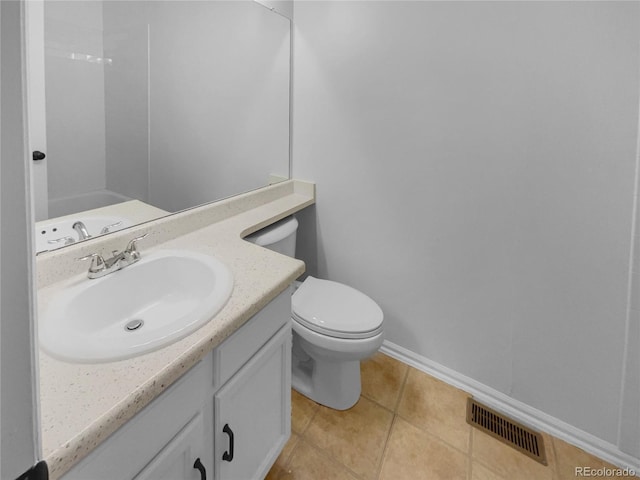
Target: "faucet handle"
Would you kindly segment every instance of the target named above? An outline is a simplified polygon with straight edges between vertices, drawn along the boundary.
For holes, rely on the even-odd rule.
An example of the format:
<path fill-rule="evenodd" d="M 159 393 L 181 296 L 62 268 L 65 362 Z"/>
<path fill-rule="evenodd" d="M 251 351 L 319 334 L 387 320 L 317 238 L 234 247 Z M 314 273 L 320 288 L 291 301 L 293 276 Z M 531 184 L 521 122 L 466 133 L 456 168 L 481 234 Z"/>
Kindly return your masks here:
<path fill-rule="evenodd" d="M 54 244 L 58 245 L 64 243 L 64 245 L 69 245 L 73 243 L 76 241 L 73 237 L 69 236 L 59 238 L 55 239 L 51 239 L 46 242 L 49 244 Z"/>
<path fill-rule="evenodd" d="M 101 235 L 103 234 L 110 233 L 112 228 L 119 227 L 123 222 L 121 221 L 119 221 L 114 223 L 104 226 L 106 227 L 103 227 L 100 233 Z"/>
<path fill-rule="evenodd" d="M 104 270 L 106 267 L 104 258 L 99 254 L 93 253 L 86 256 L 75 259 L 78 261 L 82 261 L 90 259 L 92 260 L 89 268 L 89 272 L 92 273 L 98 272 Z"/>
<path fill-rule="evenodd" d="M 137 249 L 137 242 L 143 239 L 148 236 L 148 232 L 138 237 L 134 238 L 128 243 L 126 248 L 123 252 L 129 254 L 135 257 L 137 257 L 140 255 Z"/>

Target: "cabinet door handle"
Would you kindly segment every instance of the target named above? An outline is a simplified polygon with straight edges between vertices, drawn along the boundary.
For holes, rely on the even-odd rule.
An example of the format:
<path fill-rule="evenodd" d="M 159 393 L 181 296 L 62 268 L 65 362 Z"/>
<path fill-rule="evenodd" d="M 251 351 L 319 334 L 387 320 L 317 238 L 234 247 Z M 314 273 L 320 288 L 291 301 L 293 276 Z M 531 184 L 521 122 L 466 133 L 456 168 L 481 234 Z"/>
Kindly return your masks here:
<path fill-rule="evenodd" d="M 199 470 L 201 478 L 201 480 L 206 480 L 206 470 L 200 459 L 201 458 L 197 458 L 193 466 L 195 469 Z"/>
<path fill-rule="evenodd" d="M 222 458 L 225 461 L 232 462 L 234 455 L 234 434 L 228 424 L 224 424 L 226 425 L 222 428 L 224 433 L 228 434 L 229 438 L 229 451 L 225 451 Z"/>

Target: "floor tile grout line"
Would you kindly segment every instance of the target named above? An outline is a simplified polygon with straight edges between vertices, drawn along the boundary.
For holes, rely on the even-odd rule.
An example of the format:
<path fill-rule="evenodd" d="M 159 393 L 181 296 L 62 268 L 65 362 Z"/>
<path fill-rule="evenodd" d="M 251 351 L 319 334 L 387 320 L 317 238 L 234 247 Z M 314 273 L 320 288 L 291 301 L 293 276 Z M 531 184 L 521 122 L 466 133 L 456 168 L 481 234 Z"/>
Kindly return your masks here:
<path fill-rule="evenodd" d="M 286 458 L 282 466 L 283 470 L 287 468 L 292 457 L 294 453 L 298 448 L 302 439 L 300 435 L 293 432 L 292 431 L 291 435 L 296 435 L 298 439 L 297 440 L 294 446 L 289 454 Z"/>
<path fill-rule="evenodd" d="M 303 441 L 322 456 L 330 462 L 339 466 L 346 470 L 351 474 L 358 480 L 367 480 L 365 478 L 355 472 L 350 468 L 338 459 L 333 456 L 329 452 L 307 439 L 300 439 Z"/>
<path fill-rule="evenodd" d="M 311 439 L 307 437 L 307 433 L 311 425 L 319 413 L 321 408 L 323 408 L 323 406 L 319 404 L 316 404 L 317 406 L 310 420 L 301 435 L 301 440 L 304 440 L 307 444 L 311 446 L 318 451 L 322 452 L 324 456 L 330 459 L 334 462 L 344 466 L 340 461 L 327 451 L 318 445 Z"/>
<path fill-rule="evenodd" d="M 553 474 L 554 476 L 554 480 L 562 478 L 560 476 L 560 472 L 557 452 L 554 437 L 550 435 L 548 435 L 551 444 L 550 449 L 551 453 L 553 454 L 554 470 Z"/>
<path fill-rule="evenodd" d="M 395 415 L 395 411 L 384 405 L 378 402 L 377 400 L 366 394 L 362 393 L 360 398 L 364 398 L 370 401 L 385 410 Z"/>
<path fill-rule="evenodd" d="M 398 415 L 394 413 L 385 442 L 379 462 L 376 469 L 377 473 L 375 479 L 380 480 L 383 465 L 389 448 L 390 440 Z"/>
<path fill-rule="evenodd" d="M 362 391 L 361 392 L 361 396 L 375 403 L 386 410 L 391 412 L 395 414 L 397 409 L 404 386 L 406 382 L 408 371 L 410 367 L 409 365 L 403 362 L 378 351 L 377 354 L 381 355 L 388 358 L 404 367 L 405 371 L 402 375 L 402 380 L 399 388 L 397 397 L 394 401 L 392 406 L 385 405 L 371 395 Z M 363 377 L 362 362 L 361 364 L 361 378 Z"/>
<path fill-rule="evenodd" d="M 466 456 L 469 455 L 469 451 L 465 451 L 454 445 L 447 440 L 443 438 L 426 428 L 418 424 L 411 421 L 411 420 L 400 414 L 396 414 L 396 416 L 408 424 L 433 438 L 460 453 Z"/>
<path fill-rule="evenodd" d="M 328 410 L 334 410 L 330 408 L 320 405 L 313 418 L 309 423 L 302 438 L 310 445 L 321 451 L 335 462 L 343 466 L 360 480 L 370 480 L 367 477 L 357 473 L 333 454 L 316 443 L 312 439 L 307 437 L 306 434 L 316 416 L 320 414 L 320 409 L 325 408 Z M 391 422 L 385 438 L 385 443 L 381 453 L 384 455 L 384 449 L 388 440 L 395 416 L 394 412 L 361 394 L 361 395 L 357 403 L 364 399 L 366 401 L 370 402 L 373 406 L 378 407 L 387 412 L 391 415 Z M 377 473 L 377 468 L 373 471 Z"/>
<path fill-rule="evenodd" d="M 473 432 L 473 428 L 470 428 L 469 432 L 468 451 L 468 460 L 469 464 L 468 479 L 472 480 L 473 476 L 473 437 L 474 439 Z"/>
<path fill-rule="evenodd" d="M 287 458 L 281 468 L 284 472 L 288 471 L 289 464 L 292 458 L 298 449 L 299 449 L 302 439 L 300 435 L 298 435 L 298 440 L 292 450 L 289 454 Z M 282 473 L 278 476 L 278 477 L 282 476 Z"/>
<path fill-rule="evenodd" d="M 405 372 L 404 377 L 395 406 L 394 413 L 403 420 L 422 431 L 427 433 L 438 440 L 445 443 L 448 446 L 466 455 L 470 455 L 470 441 L 468 443 L 466 452 L 443 438 L 408 418 L 398 412 L 401 401 L 407 385 L 410 372 L 413 367 L 398 360 L 398 362 L 403 363 L 407 368 Z M 471 427 L 470 430 L 469 435 L 471 435 Z M 466 415 L 466 412 L 462 413 Z M 468 396 L 466 392 L 464 392 Z"/>
<path fill-rule="evenodd" d="M 393 412 L 397 415 L 398 411 L 405 388 L 408 381 L 409 372 L 411 367 L 409 365 L 405 364 L 406 367 L 403 380 L 394 406 Z"/>
<path fill-rule="evenodd" d="M 318 413 L 322 405 L 319 404 L 311 400 L 310 401 L 314 403 L 315 406 L 313 414 L 311 415 L 309 420 L 305 426 L 299 434 L 300 437 L 304 437 L 310 426 L 314 420 Z"/>
<path fill-rule="evenodd" d="M 361 398 L 365 398 L 366 400 L 370 401 L 376 405 L 377 406 L 392 414 L 392 415 L 396 415 L 397 413 L 395 410 L 388 407 L 380 403 L 376 400 L 370 396 L 365 394 L 361 394 Z"/>

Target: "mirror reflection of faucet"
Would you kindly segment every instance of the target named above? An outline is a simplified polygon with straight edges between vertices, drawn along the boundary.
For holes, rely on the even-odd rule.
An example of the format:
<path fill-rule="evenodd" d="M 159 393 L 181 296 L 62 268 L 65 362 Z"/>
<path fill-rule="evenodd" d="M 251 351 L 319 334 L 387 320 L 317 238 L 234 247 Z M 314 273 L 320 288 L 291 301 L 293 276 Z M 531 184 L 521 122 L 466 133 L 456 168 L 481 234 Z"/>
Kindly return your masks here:
<path fill-rule="evenodd" d="M 133 221 L 128 218 L 118 215 L 86 214 L 88 215 L 76 216 L 52 222 L 41 222 L 36 229 L 36 237 L 35 241 L 36 252 L 48 251 L 53 250 L 85 240 L 91 239 L 123 229 L 132 225 Z"/>
<path fill-rule="evenodd" d="M 60 246 L 63 245 L 69 245 L 73 243 L 76 241 L 73 237 L 69 236 L 65 236 L 60 238 L 47 240 L 47 244 L 56 245 Z"/>
<path fill-rule="evenodd" d="M 112 228 L 115 228 L 121 226 L 123 222 L 122 221 L 118 221 L 118 222 L 113 223 L 102 228 L 101 233 L 100 231 L 101 236 L 103 234 L 110 233 Z"/>
<path fill-rule="evenodd" d="M 78 233 L 79 239 L 81 241 L 86 239 L 91 238 L 91 236 L 88 231 L 85 225 L 82 221 L 77 221 L 73 224 L 72 228 Z"/>
<path fill-rule="evenodd" d="M 81 241 L 92 237 L 87 228 L 85 224 L 81 221 L 76 221 L 72 226 L 73 230 L 75 230 L 78 234 L 78 240 Z M 118 220 L 117 222 L 107 225 L 101 229 L 100 234 L 101 235 L 109 233 L 115 228 L 121 226 L 123 222 Z"/>

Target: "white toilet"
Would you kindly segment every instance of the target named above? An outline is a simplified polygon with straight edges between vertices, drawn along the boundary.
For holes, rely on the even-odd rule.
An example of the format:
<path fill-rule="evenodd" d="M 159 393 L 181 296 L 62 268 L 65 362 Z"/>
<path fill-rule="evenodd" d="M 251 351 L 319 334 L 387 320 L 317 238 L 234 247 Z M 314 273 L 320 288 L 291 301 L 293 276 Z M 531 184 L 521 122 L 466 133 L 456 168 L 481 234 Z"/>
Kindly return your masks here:
<path fill-rule="evenodd" d="M 292 358 L 292 384 L 294 389 L 316 402 L 338 410 L 345 410 L 353 406 L 358 401 L 361 391 L 360 360 L 373 355 L 380 347 L 384 339 L 382 310 L 372 299 L 355 289 L 346 285 L 309 276 L 300 284 L 292 296 L 293 353 Z M 291 257 L 295 255 L 295 241 L 298 222 L 294 217 L 288 217 L 245 238 L 247 240 Z"/>

